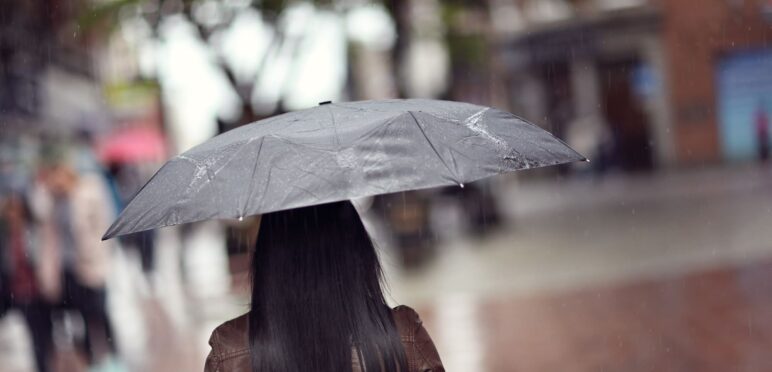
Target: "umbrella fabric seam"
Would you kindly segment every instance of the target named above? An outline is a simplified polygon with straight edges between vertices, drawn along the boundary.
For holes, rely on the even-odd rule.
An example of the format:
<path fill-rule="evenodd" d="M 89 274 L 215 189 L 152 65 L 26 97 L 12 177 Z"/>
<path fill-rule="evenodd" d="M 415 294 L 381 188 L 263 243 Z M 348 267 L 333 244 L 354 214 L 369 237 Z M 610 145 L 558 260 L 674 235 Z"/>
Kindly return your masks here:
<path fill-rule="evenodd" d="M 448 165 L 435 146 L 429 138 L 425 131 L 422 127 L 415 115 L 411 110 L 406 112 L 412 117 L 413 121 L 420 131 L 432 150 L 436 154 L 440 161 L 451 174 L 453 177 L 452 181 L 458 184 L 460 182 L 457 175 Z"/>
<path fill-rule="evenodd" d="M 247 190 L 247 195 L 244 201 L 244 205 L 241 211 L 238 211 L 240 217 L 248 213 L 249 204 L 252 197 L 252 193 L 256 171 L 259 163 L 260 156 L 264 142 L 265 137 L 261 137 L 259 146 L 256 154 L 251 176 L 249 186 Z M 248 141 L 247 145 L 252 142 L 253 141 Z"/>
<path fill-rule="evenodd" d="M 340 138 L 334 114 L 331 107 L 327 106 L 327 110 L 330 116 L 332 126 L 335 136 L 336 149 L 340 149 Z"/>

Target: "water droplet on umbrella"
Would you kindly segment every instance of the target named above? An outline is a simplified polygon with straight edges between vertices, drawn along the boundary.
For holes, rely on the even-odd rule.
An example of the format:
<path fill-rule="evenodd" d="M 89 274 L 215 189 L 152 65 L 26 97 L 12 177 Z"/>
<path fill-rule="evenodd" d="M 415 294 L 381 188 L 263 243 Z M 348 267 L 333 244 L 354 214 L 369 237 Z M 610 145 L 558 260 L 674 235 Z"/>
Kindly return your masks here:
<path fill-rule="evenodd" d="M 459 183 L 460 188 L 464 188 L 464 184 L 463 183 Z"/>
<path fill-rule="evenodd" d="M 243 221 L 243 216 L 239 216 L 238 219 L 238 221 Z"/>

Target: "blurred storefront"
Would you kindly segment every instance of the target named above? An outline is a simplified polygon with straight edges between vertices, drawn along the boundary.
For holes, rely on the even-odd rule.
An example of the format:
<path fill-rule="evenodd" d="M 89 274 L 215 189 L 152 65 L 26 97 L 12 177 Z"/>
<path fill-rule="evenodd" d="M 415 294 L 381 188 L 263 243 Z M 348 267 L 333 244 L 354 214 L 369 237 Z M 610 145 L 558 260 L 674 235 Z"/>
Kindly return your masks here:
<path fill-rule="evenodd" d="M 720 159 L 737 160 L 721 150 L 721 143 L 726 141 L 726 133 L 719 129 L 728 123 L 722 122 L 721 96 L 733 88 L 722 85 L 718 76 L 724 60 L 753 49 L 768 49 L 767 43 L 772 37 L 772 28 L 764 16 L 769 4 L 767 0 L 712 0 L 699 2 L 689 1 L 683 2 L 661 1 L 661 7 L 667 16 L 663 39 L 669 58 L 670 89 L 675 121 L 674 133 L 678 143 L 678 158 L 683 162 L 689 162 Z M 751 125 L 752 118 L 748 117 L 747 122 L 739 125 Z M 682 22 L 687 18 L 691 22 Z"/>
<path fill-rule="evenodd" d="M 502 1 L 493 2 L 492 12 L 506 12 L 509 18 L 498 17 L 495 43 L 502 63 L 509 99 L 514 111 L 547 127 L 601 165 L 628 171 L 756 158 L 757 139 L 748 137 L 758 134 L 770 105 L 761 98 L 743 98 L 754 102 L 738 103 L 736 96 L 751 89 L 759 97 L 769 97 L 769 89 L 760 81 L 754 81 L 754 88 L 741 87 L 738 81 L 750 74 L 762 77 L 772 66 L 765 43 L 772 35 L 764 14 L 768 14 L 769 3 L 761 1 L 600 1 L 581 0 L 567 1 Z M 735 105 L 755 105 L 759 107 L 743 109 Z M 753 69 L 744 68 L 753 63 Z"/>

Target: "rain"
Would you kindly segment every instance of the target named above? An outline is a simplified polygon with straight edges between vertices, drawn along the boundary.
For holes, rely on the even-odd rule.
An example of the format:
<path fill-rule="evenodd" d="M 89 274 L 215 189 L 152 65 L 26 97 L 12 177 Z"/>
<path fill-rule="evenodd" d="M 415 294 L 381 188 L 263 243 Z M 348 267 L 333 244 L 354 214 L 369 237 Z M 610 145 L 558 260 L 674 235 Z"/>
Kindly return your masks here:
<path fill-rule="evenodd" d="M 378 291 L 340 278 L 375 278 L 390 311 L 348 320 L 353 324 L 384 319 L 402 357 L 427 371 L 772 371 L 768 350 L 772 343 L 772 167 L 769 159 L 772 142 L 772 3 L 760 0 L 661 1 L 657 0 L 261 0 L 39 0 L 3 3 L 0 24 L 0 368 L 1 372 L 94 371 L 256 371 L 260 368 L 227 369 L 225 359 L 262 355 L 248 344 L 232 353 L 217 343 L 229 326 L 256 340 L 239 319 L 272 319 L 275 329 L 307 326 L 306 340 L 341 338 L 353 353 L 352 372 L 373 364 L 362 329 L 325 333 L 336 320 L 324 308 L 334 301 L 352 317 L 353 299 L 380 300 Z M 342 253 L 269 251 L 275 241 L 301 242 L 319 250 L 357 232 L 360 220 L 384 277 L 364 270 L 369 261 Z M 260 313 L 259 293 L 270 285 L 284 285 L 286 314 Z M 297 349 L 283 369 L 334 360 Z M 425 348 L 416 355 L 404 340 L 418 337 Z M 271 340 L 300 342 L 289 331 Z M 264 263 L 293 261 L 282 271 Z M 307 279 L 322 273 L 340 282 Z M 260 268 L 285 279 L 262 278 Z M 419 324 L 408 338 L 403 324 Z M 338 265 L 359 262 L 341 273 Z"/>

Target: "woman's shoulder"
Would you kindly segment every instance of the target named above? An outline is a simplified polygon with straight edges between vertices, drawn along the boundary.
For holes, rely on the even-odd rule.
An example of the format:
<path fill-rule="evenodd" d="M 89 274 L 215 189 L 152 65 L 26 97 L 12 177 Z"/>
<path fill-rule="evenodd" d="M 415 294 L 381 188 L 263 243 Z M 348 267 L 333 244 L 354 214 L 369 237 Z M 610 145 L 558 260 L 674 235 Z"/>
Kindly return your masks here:
<path fill-rule="evenodd" d="M 405 348 L 406 355 L 411 371 L 422 371 L 443 372 L 444 368 L 436 348 L 431 338 L 426 330 L 423 326 L 423 322 L 415 310 L 407 306 L 398 306 L 392 310 L 396 326 L 400 335 L 401 340 Z"/>
<path fill-rule="evenodd" d="M 223 323 L 214 330 L 209 342 L 212 348 L 206 363 L 206 371 L 219 371 L 221 366 L 228 365 L 234 367 L 229 369 L 234 371 L 249 370 L 250 361 L 249 354 L 249 338 L 248 334 L 249 320 L 248 313 Z M 439 357 L 431 339 L 426 331 L 418 314 L 413 308 L 402 305 L 392 309 L 393 318 L 402 342 L 405 346 L 410 365 L 418 367 L 410 370 L 433 371 L 444 371 Z"/>
<path fill-rule="evenodd" d="M 422 326 L 422 322 L 417 312 L 411 307 L 405 305 L 401 305 L 392 309 L 393 318 L 398 331 L 403 341 L 412 341 L 416 330 Z"/>
<path fill-rule="evenodd" d="M 414 321 L 418 318 L 418 314 L 414 309 L 409 306 L 405 305 L 400 305 L 390 309 L 395 317 L 395 319 L 399 318 L 405 320 Z"/>
<path fill-rule="evenodd" d="M 213 331 L 209 341 L 211 349 L 205 363 L 205 372 L 213 372 L 226 370 L 231 371 L 251 371 L 250 362 L 248 332 L 248 315 L 245 314 L 231 320 L 227 321 L 219 326 Z"/>
<path fill-rule="evenodd" d="M 221 350 L 226 351 L 247 350 L 249 346 L 248 337 L 249 322 L 248 313 L 242 315 L 227 321 L 215 328 L 210 339 L 210 344 L 215 345 Z M 413 332 L 421 326 L 422 322 L 418 314 L 412 307 L 401 305 L 391 309 L 394 320 L 400 334 L 404 337 L 410 337 Z"/>
<path fill-rule="evenodd" d="M 213 349 L 218 351 L 218 353 L 224 356 L 237 354 L 241 352 L 248 352 L 249 348 L 248 329 L 248 313 L 227 321 L 215 328 L 210 338 L 209 342 Z"/>

